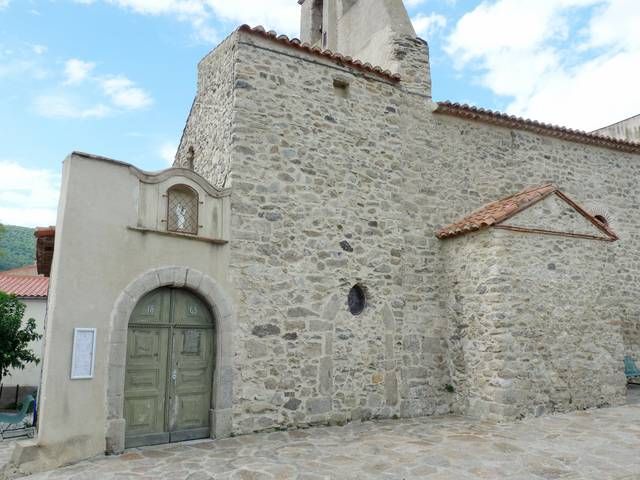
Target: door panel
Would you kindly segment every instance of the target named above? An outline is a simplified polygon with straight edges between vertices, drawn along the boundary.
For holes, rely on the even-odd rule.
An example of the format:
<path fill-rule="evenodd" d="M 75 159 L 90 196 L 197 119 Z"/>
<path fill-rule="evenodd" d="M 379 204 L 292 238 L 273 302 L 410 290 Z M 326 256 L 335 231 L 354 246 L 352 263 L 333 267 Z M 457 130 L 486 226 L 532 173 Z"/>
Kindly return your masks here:
<path fill-rule="evenodd" d="M 197 297 L 184 290 L 174 290 L 173 313 L 173 323 L 177 325 L 199 325 L 212 327 L 212 319 L 206 304 Z"/>
<path fill-rule="evenodd" d="M 171 290 L 167 288 L 161 288 L 146 295 L 138 302 L 130 319 L 130 323 L 137 324 L 159 323 L 166 324 L 170 323 L 171 309 L 170 300 L 171 302 Z"/>
<path fill-rule="evenodd" d="M 125 382 L 124 416 L 126 421 L 128 437 L 165 432 L 165 403 L 169 330 L 165 328 L 135 327 L 130 327 L 128 332 L 127 355 Z"/>
<path fill-rule="evenodd" d="M 211 391 L 213 367 L 213 330 L 198 328 L 175 328 L 173 343 L 173 367 L 175 371 L 175 381 L 172 386 L 172 400 L 174 407 L 170 420 L 171 432 L 205 428 L 209 426 L 209 414 L 211 406 Z"/>

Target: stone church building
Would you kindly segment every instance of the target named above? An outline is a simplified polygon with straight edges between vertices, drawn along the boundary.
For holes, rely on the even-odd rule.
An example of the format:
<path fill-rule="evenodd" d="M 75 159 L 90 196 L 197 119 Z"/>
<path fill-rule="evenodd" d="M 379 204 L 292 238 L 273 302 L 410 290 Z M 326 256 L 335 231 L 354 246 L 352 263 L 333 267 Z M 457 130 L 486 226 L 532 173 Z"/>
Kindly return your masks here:
<path fill-rule="evenodd" d="M 11 467 L 27 473 L 134 446 L 364 420 L 453 413 L 497 421 L 564 411 L 622 404 L 625 400 L 624 355 L 640 360 L 640 220 L 640 144 L 558 127 L 456 103 L 432 101 L 428 45 L 414 31 L 401 0 L 301 0 L 301 40 L 246 26 L 240 27 L 199 63 L 196 94 L 173 168 L 152 174 L 120 161 L 73 152 L 64 162 L 62 191 L 55 234 L 37 438 L 19 444 Z"/>

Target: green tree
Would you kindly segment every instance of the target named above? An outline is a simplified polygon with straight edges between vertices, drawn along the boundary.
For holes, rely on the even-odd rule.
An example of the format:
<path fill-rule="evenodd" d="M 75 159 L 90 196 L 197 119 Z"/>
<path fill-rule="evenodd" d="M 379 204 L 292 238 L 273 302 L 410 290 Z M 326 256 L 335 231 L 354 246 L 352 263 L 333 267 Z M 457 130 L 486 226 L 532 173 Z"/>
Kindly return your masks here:
<path fill-rule="evenodd" d="M 0 271 L 21 267 L 34 264 L 35 256 L 36 240 L 34 236 L 34 229 L 23 227 L 7 225 L 5 224 L 1 233 L 0 231 Z"/>
<path fill-rule="evenodd" d="M 23 326 L 23 317 L 26 306 L 14 296 L 0 291 L 0 382 L 8 373 L 10 368 L 18 368 L 23 369 L 30 363 L 38 364 L 39 360 L 36 356 L 29 348 L 29 343 L 42 337 L 36 331 L 36 323 L 34 319 L 27 319 Z"/>

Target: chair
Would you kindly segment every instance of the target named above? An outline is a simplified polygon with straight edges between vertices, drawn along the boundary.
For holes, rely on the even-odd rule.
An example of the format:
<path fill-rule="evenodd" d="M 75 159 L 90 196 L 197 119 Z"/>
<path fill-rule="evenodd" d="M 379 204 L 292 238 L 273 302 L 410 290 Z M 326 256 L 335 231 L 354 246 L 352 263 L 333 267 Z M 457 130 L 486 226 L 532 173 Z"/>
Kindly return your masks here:
<path fill-rule="evenodd" d="M 22 425 L 27 415 L 30 408 L 35 405 L 35 400 L 33 396 L 29 395 L 22 400 L 22 406 L 19 412 L 14 414 L 0 413 L 0 439 L 4 439 L 6 433 L 25 429 Z M 1 426 L 5 424 L 4 428 Z"/>
<path fill-rule="evenodd" d="M 631 356 L 625 356 L 624 359 L 625 370 L 625 374 L 629 383 L 635 383 L 630 380 L 636 378 L 640 378 L 640 371 Z"/>

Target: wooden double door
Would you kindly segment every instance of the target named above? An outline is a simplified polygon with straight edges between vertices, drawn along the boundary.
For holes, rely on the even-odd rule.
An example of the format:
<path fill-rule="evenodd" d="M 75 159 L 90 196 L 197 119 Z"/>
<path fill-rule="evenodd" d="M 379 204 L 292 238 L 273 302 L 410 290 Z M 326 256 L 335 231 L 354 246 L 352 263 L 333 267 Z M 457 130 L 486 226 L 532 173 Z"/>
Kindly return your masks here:
<path fill-rule="evenodd" d="M 207 305 L 197 297 L 186 290 L 169 288 L 162 288 L 148 294 L 140 300 L 130 319 L 128 330 L 124 400 L 124 416 L 126 423 L 125 447 L 129 448 L 139 446 L 175 442 L 210 437 L 210 416 L 214 363 L 214 325 L 213 318 Z"/>

